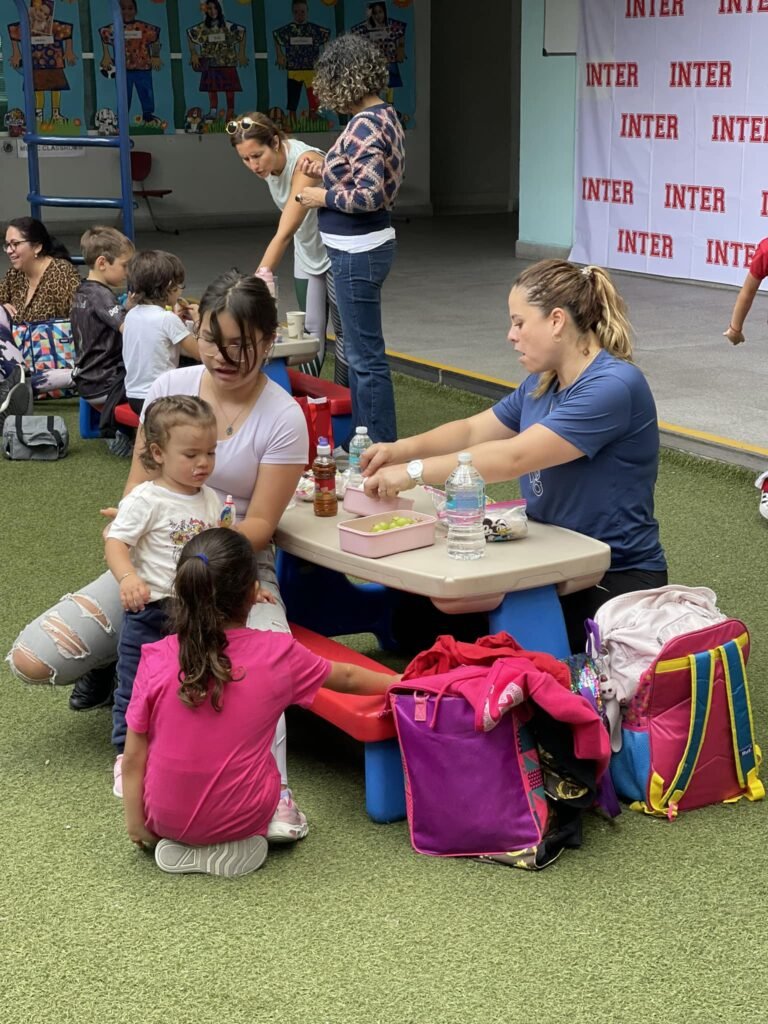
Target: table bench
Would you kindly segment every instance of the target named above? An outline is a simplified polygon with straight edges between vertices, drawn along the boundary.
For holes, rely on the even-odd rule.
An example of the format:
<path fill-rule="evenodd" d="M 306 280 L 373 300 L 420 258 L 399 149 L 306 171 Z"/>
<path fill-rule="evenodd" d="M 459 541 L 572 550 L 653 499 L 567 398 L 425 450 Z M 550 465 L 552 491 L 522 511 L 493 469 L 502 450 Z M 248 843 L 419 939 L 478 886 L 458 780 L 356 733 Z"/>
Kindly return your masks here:
<path fill-rule="evenodd" d="M 385 823 L 403 819 L 406 815 L 404 786 L 401 757 L 392 715 L 381 716 L 384 706 L 384 695 L 366 696 L 339 693 L 326 688 L 320 688 L 309 710 L 364 745 L 366 810 L 373 821 Z M 293 636 L 308 649 L 330 661 L 350 663 L 378 671 L 395 674 L 393 670 L 334 640 L 292 623 L 290 625 Z"/>

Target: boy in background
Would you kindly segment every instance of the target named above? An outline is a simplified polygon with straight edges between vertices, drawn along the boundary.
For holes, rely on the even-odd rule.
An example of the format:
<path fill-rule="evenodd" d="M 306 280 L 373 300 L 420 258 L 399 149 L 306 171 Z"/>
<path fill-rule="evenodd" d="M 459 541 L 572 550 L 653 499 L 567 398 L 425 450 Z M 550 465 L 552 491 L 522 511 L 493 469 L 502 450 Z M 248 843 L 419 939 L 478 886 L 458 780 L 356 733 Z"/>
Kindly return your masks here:
<path fill-rule="evenodd" d="M 89 270 L 88 278 L 76 289 L 70 314 L 76 353 L 74 380 L 80 395 L 95 407 L 102 408 L 115 388 L 119 388 L 125 376 L 122 355 L 122 333 L 125 311 L 115 295 L 125 288 L 127 266 L 135 251 L 132 242 L 117 229 L 98 225 L 86 230 L 80 241 L 82 255 Z M 109 450 L 115 455 L 131 456 L 133 439 L 115 430 L 115 436 L 108 441 Z"/>

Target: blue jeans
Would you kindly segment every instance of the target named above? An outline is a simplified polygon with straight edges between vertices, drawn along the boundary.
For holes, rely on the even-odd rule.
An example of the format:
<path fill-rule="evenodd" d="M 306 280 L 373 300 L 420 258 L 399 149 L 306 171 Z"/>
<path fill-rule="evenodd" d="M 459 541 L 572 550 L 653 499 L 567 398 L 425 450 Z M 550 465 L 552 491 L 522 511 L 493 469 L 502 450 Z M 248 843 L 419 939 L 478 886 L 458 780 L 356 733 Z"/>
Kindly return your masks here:
<path fill-rule="evenodd" d="M 393 239 L 370 251 L 353 253 L 327 248 L 332 267 L 338 308 L 343 327 L 344 350 L 349 366 L 353 426 L 366 425 L 373 442 L 391 442 L 397 439 L 395 404 L 389 365 L 386 357 L 381 318 L 381 289 L 394 259 L 396 244 Z"/>
<path fill-rule="evenodd" d="M 118 754 L 123 754 L 127 727 L 125 717 L 132 693 L 133 685 L 141 654 L 141 645 L 155 642 L 163 638 L 168 632 L 167 623 L 168 599 L 149 603 L 139 612 L 125 612 L 118 647 L 118 684 L 114 697 L 112 742 Z"/>

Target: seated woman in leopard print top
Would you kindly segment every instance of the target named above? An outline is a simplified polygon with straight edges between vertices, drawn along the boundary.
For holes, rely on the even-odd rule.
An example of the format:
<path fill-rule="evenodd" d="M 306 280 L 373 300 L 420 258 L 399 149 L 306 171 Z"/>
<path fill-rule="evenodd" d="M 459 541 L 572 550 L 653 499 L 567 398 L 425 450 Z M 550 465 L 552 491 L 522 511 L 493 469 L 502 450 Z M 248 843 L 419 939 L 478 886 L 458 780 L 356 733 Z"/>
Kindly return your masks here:
<path fill-rule="evenodd" d="M 62 244 L 53 239 L 40 221 L 30 217 L 22 217 L 9 222 L 5 234 L 4 248 L 11 266 L 0 283 L 0 416 L 5 410 L 7 390 L 1 386 L 4 381 L 15 384 L 20 372 L 21 355 L 13 340 L 11 328 L 13 323 L 31 323 L 59 319 L 69 319 L 73 297 L 81 279 L 70 260 L 68 251 Z"/>

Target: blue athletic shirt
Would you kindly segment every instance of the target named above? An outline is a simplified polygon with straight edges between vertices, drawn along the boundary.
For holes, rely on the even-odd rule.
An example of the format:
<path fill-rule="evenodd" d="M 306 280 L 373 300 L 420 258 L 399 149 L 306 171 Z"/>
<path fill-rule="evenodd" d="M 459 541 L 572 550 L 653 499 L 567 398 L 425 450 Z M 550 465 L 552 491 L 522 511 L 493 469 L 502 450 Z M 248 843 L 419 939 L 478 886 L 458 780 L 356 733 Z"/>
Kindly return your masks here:
<path fill-rule="evenodd" d="M 654 511 L 654 490 L 658 467 L 659 435 L 655 403 L 646 379 L 636 366 L 602 351 L 572 385 L 556 392 L 556 382 L 539 398 L 532 397 L 540 376 L 530 374 L 518 389 L 493 406 L 494 413 L 507 428 L 519 433 L 537 423 L 545 426 L 583 452 L 583 457 L 563 465 L 531 473 L 520 479 L 521 492 L 527 503 L 527 513 L 534 520 L 578 531 L 611 545 L 611 570 L 641 569 L 656 572 L 667 568 Z"/>

